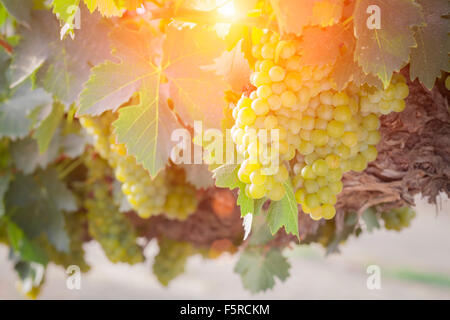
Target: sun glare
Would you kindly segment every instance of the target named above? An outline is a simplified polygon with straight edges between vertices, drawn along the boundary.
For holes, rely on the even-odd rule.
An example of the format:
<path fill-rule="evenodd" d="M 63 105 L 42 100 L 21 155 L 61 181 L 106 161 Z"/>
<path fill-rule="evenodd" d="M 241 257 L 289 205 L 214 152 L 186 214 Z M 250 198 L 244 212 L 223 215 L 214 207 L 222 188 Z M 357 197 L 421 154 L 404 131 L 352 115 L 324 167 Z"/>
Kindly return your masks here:
<path fill-rule="evenodd" d="M 232 0 L 231 0 L 229 1 L 228 1 L 218 8 L 218 13 L 226 17 L 232 17 L 236 14 L 234 4 Z"/>

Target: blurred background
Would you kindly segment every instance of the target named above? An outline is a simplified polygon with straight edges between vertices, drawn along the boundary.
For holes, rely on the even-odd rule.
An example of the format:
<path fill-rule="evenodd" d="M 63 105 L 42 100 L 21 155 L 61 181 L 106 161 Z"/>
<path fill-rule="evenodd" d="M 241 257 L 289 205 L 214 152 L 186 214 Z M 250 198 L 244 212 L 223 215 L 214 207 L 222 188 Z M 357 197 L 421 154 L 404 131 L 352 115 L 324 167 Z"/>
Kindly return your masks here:
<path fill-rule="evenodd" d="M 239 276 L 233 270 L 238 257 L 225 254 L 215 260 L 205 260 L 198 255 L 190 258 L 186 266 L 186 272 L 175 279 L 166 288 L 161 285 L 151 271 L 152 262 L 159 249 L 153 240 L 146 249 L 145 253 L 148 258 L 146 263 L 133 266 L 122 264 L 113 264 L 108 261 L 97 243 L 91 242 L 85 245 L 87 262 L 92 266 L 91 270 L 82 276 L 80 290 L 69 290 L 66 286 L 66 274 L 62 268 L 50 265 L 47 272 L 46 282 L 41 292 L 40 299 L 450 299 L 450 200 L 441 196 L 437 207 L 429 205 L 422 199 L 416 198 L 416 209 L 417 215 L 410 227 L 399 232 L 383 230 L 376 230 L 371 233 L 364 232 L 359 238 L 351 237 L 341 248 L 341 253 L 326 256 L 323 248 L 318 245 L 307 246 L 302 245 L 284 251 L 291 264 L 290 276 L 284 283 L 278 281 L 274 289 L 254 295 L 244 289 Z M 8 249 L 4 246 L 0 246 L 0 299 L 24 299 L 16 289 L 16 276 L 8 259 Z M 381 270 L 381 290 L 368 290 L 366 283 L 369 274 L 365 271 L 369 265 L 378 265 Z"/>

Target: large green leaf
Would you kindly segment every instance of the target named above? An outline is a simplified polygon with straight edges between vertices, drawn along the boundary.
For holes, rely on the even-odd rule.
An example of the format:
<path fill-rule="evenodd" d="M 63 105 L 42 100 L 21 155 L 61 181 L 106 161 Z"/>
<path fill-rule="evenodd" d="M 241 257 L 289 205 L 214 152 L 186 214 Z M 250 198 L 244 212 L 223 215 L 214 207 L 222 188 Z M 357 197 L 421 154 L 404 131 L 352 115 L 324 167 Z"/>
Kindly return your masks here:
<path fill-rule="evenodd" d="M 286 233 L 290 233 L 298 237 L 299 237 L 298 220 L 298 206 L 295 199 L 292 187 L 289 183 L 285 183 L 284 187 L 286 191 L 284 198 L 279 201 L 275 201 L 270 204 L 268 213 L 267 218 L 267 222 L 269 226 L 271 233 L 274 234 L 282 227 L 284 226 Z"/>
<path fill-rule="evenodd" d="M 35 243 L 27 238 L 24 232 L 14 222 L 7 220 L 7 229 L 8 239 L 9 243 L 14 251 L 16 257 L 23 261 L 39 263 L 39 264 L 46 265 L 48 261 L 48 259 L 43 250 Z"/>
<path fill-rule="evenodd" d="M 287 260 L 278 249 L 272 249 L 265 254 L 262 249 L 255 249 L 251 248 L 244 251 L 236 265 L 235 272 L 240 274 L 244 287 L 254 293 L 265 291 L 274 287 L 275 283 L 275 278 L 278 278 L 283 281 L 289 276 L 289 271 L 290 265 Z"/>
<path fill-rule="evenodd" d="M 140 104 L 135 106 L 126 107 L 120 110 L 119 119 L 114 123 L 119 143 L 125 143 L 129 152 L 134 155 L 139 162 L 149 171 L 152 176 L 156 176 L 159 171 L 164 168 L 170 155 L 171 149 L 175 144 L 171 139 L 172 132 L 178 129 L 179 131 L 182 127 L 178 124 L 174 115 L 167 105 L 167 99 L 155 99 L 155 95 L 161 97 L 161 93 L 154 93 L 162 88 L 159 85 L 150 81 L 155 79 L 148 79 L 143 81 L 142 88 L 140 95 Z"/>
<path fill-rule="evenodd" d="M 26 137 L 11 144 L 10 150 L 14 165 L 17 169 L 26 174 L 31 174 L 38 168 L 44 169 L 58 157 L 59 153 L 59 148 L 58 141 L 55 139 L 53 143 L 50 144 L 48 150 L 44 153 L 39 153 L 39 147 L 37 141 L 30 137 Z"/>
<path fill-rule="evenodd" d="M 26 236 L 32 240 L 44 233 L 56 249 L 66 252 L 69 248 L 69 240 L 64 225 L 64 220 L 63 211 L 72 212 L 77 209 L 76 199 L 63 182 L 59 180 L 57 171 L 50 169 L 51 170 L 41 171 L 34 175 L 24 175 L 20 174 L 16 175 L 15 179 L 11 184 L 5 199 L 7 213 L 11 220 L 17 224 L 24 232 Z"/>
<path fill-rule="evenodd" d="M 233 189 L 239 187 L 239 183 L 240 183 L 238 178 L 237 173 L 239 169 L 239 165 L 235 164 L 225 164 L 213 170 L 214 175 L 213 176 L 214 180 L 215 178 L 215 183 L 217 187 Z"/>
<path fill-rule="evenodd" d="M 222 112 L 225 102 L 222 97 L 227 86 L 222 78 L 210 71 L 206 71 L 202 66 L 210 65 L 214 60 L 224 49 L 224 43 L 212 32 L 200 27 L 180 29 L 170 25 L 166 36 L 163 42 L 160 36 L 155 35 L 155 31 L 146 27 L 142 27 L 138 30 L 122 27 L 116 28 L 111 34 L 115 55 L 122 61 L 118 64 L 109 62 L 94 68 L 90 79 L 82 93 L 79 114 L 97 115 L 107 110 L 116 110 L 144 85 L 168 86 L 170 97 L 174 102 L 175 108 L 185 122 L 192 125 L 194 120 L 203 120 L 206 126 L 214 126 L 220 129 L 220 121 L 223 116 Z M 167 99 L 167 91 L 155 88 L 152 92 L 151 100 L 158 104 L 160 100 Z"/>
<path fill-rule="evenodd" d="M 239 192 L 237 200 L 237 205 L 240 205 L 241 215 L 243 217 L 248 214 L 254 214 L 255 212 L 255 201 L 247 196 L 245 192 L 245 184 L 241 182 L 239 182 Z"/>
<path fill-rule="evenodd" d="M 57 129 L 64 115 L 64 106 L 56 101 L 53 105 L 52 111 L 48 117 L 43 121 L 39 127 L 33 134 L 33 136 L 37 141 L 39 148 L 40 153 L 45 152 L 48 148 Z"/>
<path fill-rule="evenodd" d="M 29 23 L 31 10 L 33 6 L 33 0 L 0 0 L 9 13 L 11 15 L 18 21 L 23 24 L 29 27 Z"/>
<path fill-rule="evenodd" d="M 51 108 L 52 99 L 51 96 L 42 89 L 38 89 L 32 90 L 30 82 L 26 82 L 18 88 L 10 98 L 0 103 L 0 137 L 9 137 L 13 139 L 20 138 L 26 136 L 34 126 L 42 121 L 48 113 L 44 115 L 41 110 Z"/>
<path fill-rule="evenodd" d="M 355 34 L 357 41 L 354 56 L 365 72 L 374 74 L 381 79 L 385 88 L 389 83 L 392 75 L 394 71 L 399 71 L 402 67 L 408 63 L 411 50 L 416 44 L 413 34 L 412 27 L 424 24 L 420 6 L 412 0 L 358 0 L 355 6 L 354 17 Z M 372 28 L 368 28 L 367 23 L 369 15 L 366 11 L 370 5 L 378 6 L 380 10 L 380 18 L 381 22 L 380 29 Z"/>
<path fill-rule="evenodd" d="M 115 123 L 118 140 L 126 145 L 128 151 L 154 175 L 163 167 L 168 158 L 170 150 L 175 143 L 170 138 L 173 130 L 180 127 L 168 106 L 168 97 L 172 100 L 176 111 L 185 123 L 192 125 L 194 120 L 204 120 L 204 127 L 209 125 L 220 127 L 220 121 L 223 116 L 222 109 L 224 102 L 222 95 L 227 86 L 223 80 L 212 72 L 203 70 L 201 66 L 209 64 L 218 56 L 223 46 L 214 33 L 200 27 L 179 29 L 170 25 L 164 41 L 154 30 L 144 26 L 137 30 L 123 26 L 115 29 L 110 35 L 116 57 L 120 59 L 121 63 L 107 62 L 95 67 L 82 95 L 78 114 L 98 115 L 107 110 L 116 110 L 136 92 L 140 93 L 140 105 L 127 107 L 120 111 L 119 119 Z"/>
<path fill-rule="evenodd" d="M 426 25 L 417 28 L 415 35 L 417 43 L 417 47 L 412 49 L 411 53 L 410 70 L 410 74 L 411 80 L 418 78 L 425 86 L 431 90 L 435 83 L 436 78 L 441 77 L 441 70 L 448 72 L 450 69 L 450 60 L 448 55 L 450 51 L 449 22 L 448 14 L 450 10 L 449 2 L 446 0 L 418 0 L 423 9 Z"/>
<path fill-rule="evenodd" d="M 109 41 L 107 36 L 108 30 L 107 26 L 101 22 L 101 17 L 97 14 L 90 15 L 84 8 L 81 13 L 83 18 L 81 29 L 76 31 L 77 35 L 74 40 L 70 39 L 60 40 L 59 31 L 59 24 L 55 16 L 47 11 L 33 11 L 30 23 L 30 28 L 23 27 L 19 28 L 19 33 L 22 39 L 15 49 L 15 57 L 11 67 L 12 73 L 12 86 L 19 84 L 37 70 L 36 79 L 37 84 L 56 96 L 60 100 L 69 105 L 76 101 L 84 83 L 88 80 L 92 66 L 97 64 L 110 57 Z"/>
<path fill-rule="evenodd" d="M 59 157 L 62 155 L 65 157 L 74 158 L 80 156 L 84 151 L 85 147 L 88 143 L 89 137 L 82 134 L 72 133 L 64 135 L 63 136 L 61 128 L 57 128 L 52 136 L 47 149 L 45 152 L 40 152 L 39 142 L 31 137 L 27 137 L 11 144 L 10 151 L 15 167 L 25 174 L 33 173 L 37 168 L 45 169 Z"/>

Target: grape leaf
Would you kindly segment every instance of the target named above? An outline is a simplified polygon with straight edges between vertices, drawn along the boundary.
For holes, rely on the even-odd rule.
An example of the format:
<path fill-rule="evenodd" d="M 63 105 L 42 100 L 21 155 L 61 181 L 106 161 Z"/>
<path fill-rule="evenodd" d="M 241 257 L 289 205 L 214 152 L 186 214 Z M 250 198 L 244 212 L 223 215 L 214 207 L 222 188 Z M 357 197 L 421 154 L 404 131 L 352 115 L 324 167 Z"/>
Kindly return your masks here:
<path fill-rule="evenodd" d="M 142 26 L 138 31 L 123 27 L 115 29 L 111 34 L 113 46 L 116 50 L 116 55 L 122 62 L 118 64 L 109 62 L 95 67 L 89 80 L 81 96 L 79 115 L 88 114 L 97 115 L 107 110 L 115 110 L 122 104 L 128 100 L 134 92 L 138 91 L 145 79 L 158 85 L 163 85 L 168 82 L 170 96 L 174 102 L 175 108 L 185 123 L 193 125 L 193 120 L 203 120 L 208 125 L 219 128 L 225 102 L 222 96 L 227 87 L 223 79 L 213 73 L 202 70 L 202 66 L 209 65 L 224 50 L 224 43 L 212 32 L 200 27 L 178 29 L 171 25 L 167 31 L 167 35 L 162 48 L 160 39 L 156 37 L 153 30 Z M 163 91 L 154 89 L 155 94 Z M 155 100 L 161 100 L 159 96 L 155 96 Z M 156 58 L 161 63 L 155 63 Z"/>
<path fill-rule="evenodd" d="M 274 287 L 275 283 L 275 277 L 283 281 L 289 276 L 289 272 L 290 264 L 278 249 L 272 249 L 264 254 L 263 249 L 246 249 L 236 264 L 234 271 L 240 275 L 243 283 L 243 286 L 251 292 L 254 293 L 265 291 Z"/>
<path fill-rule="evenodd" d="M 0 174 L 0 218 L 4 215 L 5 211 L 4 202 L 4 197 L 9 187 L 11 179 L 11 173 L 9 172 L 4 173 Z"/>
<path fill-rule="evenodd" d="M 76 199 L 63 182 L 59 180 L 57 171 L 53 169 L 41 171 L 34 175 L 27 175 L 17 174 L 6 195 L 5 201 L 8 214 L 11 220 L 17 224 L 24 232 L 28 238 L 34 239 L 44 233 L 55 248 L 66 253 L 69 249 L 69 240 L 64 225 L 64 217 L 62 211 L 72 212 L 77 209 Z"/>
<path fill-rule="evenodd" d="M 366 225 L 368 231 L 370 232 L 375 229 L 379 229 L 380 227 L 380 225 L 376 216 L 375 211 L 373 208 L 369 208 L 363 212 L 362 216 L 361 216 Z"/>
<path fill-rule="evenodd" d="M 33 134 L 33 136 L 37 141 L 39 148 L 39 153 L 44 153 L 48 148 L 52 139 L 52 138 L 56 131 L 64 115 L 64 106 L 58 102 L 54 102 L 53 105 L 52 111 L 48 117 L 43 121 L 39 127 Z"/>
<path fill-rule="evenodd" d="M 74 40 L 70 39 L 60 40 L 59 33 L 59 24 L 54 15 L 46 11 L 33 11 L 30 23 L 31 28 L 20 27 L 19 32 L 22 38 L 15 50 L 15 57 L 11 66 L 12 76 L 11 86 L 16 86 L 37 70 L 36 78 L 37 84 L 56 96 L 60 100 L 68 105 L 76 101 L 84 83 L 88 80 L 91 66 L 97 64 L 110 57 L 109 42 L 107 38 L 108 29 L 106 25 L 101 23 L 101 17 L 97 14 L 91 15 L 82 6 L 81 11 L 83 18 L 81 30 L 77 30 L 77 36 Z"/>
<path fill-rule="evenodd" d="M 63 26 L 60 35 L 61 39 L 64 39 L 65 34 L 69 33 L 73 38 L 74 36 L 75 20 L 77 13 L 79 9 L 79 4 L 80 0 L 54 0 L 52 4 L 53 6 L 53 13 L 57 15 L 58 19 L 60 19 Z"/>
<path fill-rule="evenodd" d="M 247 196 L 245 192 L 245 184 L 241 182 L 239 182 L 239 192 L 237 200 L 237 205 L 241 206 L 240 207 L 241 213 L 241 217 L 243 217 L 248 214 L 254 214 L 255 212 L 255 201 Z"/>
<path fill-rule="evenodd" d="M 84 1 L 88 8 L 91 13 L 97 9 L 104 16 L 108 17 L 117 16 L 121 16 L 125 10 L 117 4 L 115 0 L 84 0 Z"/>
<path fill-rule="evenodd" d="M 269 226 L 271 233 L 274 234 L 282 227 L 284 226 L 286 233 L 291 233 L 299 238 L 298 221 L 298 207 L 294 195 L 292 187 L 289 183 L 285 183 L 284 185 L 286 192 L 285 196 L 282 200 L 278 201 L 274 201 L 270 204 L 267 217 L 267 222 Z"/>
<path fill-rule="evenodd" d="M 293 33 L 297 35 L 301 35 L 304 27 L 307 25 L 329 26 L 338 22 L 342 15 L 343 0 L 269 0 L 276 15 L 280 31 L 284 33 Z"/>
<path fill-rule="evenodd" d="M 9 14 L 5 7 L 4 7 L 2 2 L 0 0 L 0 26 L 4 26 L 3 25 L 6 21 Z"/>
<path fill-rule="evenodd" d="M 347 28 L 343 31 L 347 34 L 342 36 L 346 40 L 342 42 L 339 49 L 340 53 L 337 58 L 332 71 L 331 76 L 336 83 L 338 91 L 344 89 L 351 80 L 355 85 L 360 86 L 367 84 L 381 89 L 383 85 L 378 77 L 372 74 L 366 74 L 355 60 L 354 56 L 354 52 L 356 44 L 356 40 L 353 35 L 353 28 Z"/>
<path fill-rule="evenodd" d="M 243 38 L 241 39 L 231 51 L 227 51 L 222 54 L 219 58 L 216 58 L 214 64 L 210 66 L 203 67 L 203 70 L 215 71 L 216 74 L 223 77 L 231 87 L 233 90 L 240 93 L 249 83 L 251 71 L 249 64 L 242 49 Z"/>
<path fill-rule="evenodd" d="M 35 243 L 27 238 L 23 230 L 16 224 L 8 219 L 7 220 L 7 229 L 8 239 L 15 254 L 15 258 L 24 261 L 29 262 L 33 262 L 38 263 L 42 265 L 46 265 L 48 263 L 48 259 L 44 251 Z"/>
<path fill-rule="evenodd" d="M 215 180 L 215 185 L 218 187 L 225 188 L 234 189 L 238 187 L 240 182 L 237 175 L 240 166 L 236 164 L 225 164 L 213 170 L 213 177 Z"/>
<path fill-rule="evenodd" d="M 335 25 L 326 28 L 312 27 L 305 28 L 303 34 L 301 63 L 308 65 L 316 65 L 333 64 L 339 56 L 342 47 L 348 47 L 352 42 L 353 35 L 349 32 L 341 25 Z"/>
<path fill-rule="evenodd" d="M 167 38 L 163 46 L 164 55 L 162 61 L 162 66 L 166 66 L 163 74 L 169 79 L 170 95 L 174 102 L 177 113 L 179 113 L 184 122 L 193 126 L 193 120 L 200 120 L 204 122 L 204 128 L 210 127 L 217 128 L 221 128 L 220 123 L 223 117 L 223 109 L 226 105 L 223 95 L 228 88 L 228 86 L 222 77 L 210 72 L 201 69 L 202 66 L 210 65 L 225 49 L 225 42 L 219 38 L 215 32 L 201 27 L 178 29 L 172 25 L 167 31 Z"/>
<path fill-rule="evenodd" d="M 0 0 L 3 4 L 3 5 L 9 13 L 12 16 L 18 21 L 23 24 L 27 26 L 29 26 L 29 22 L 30 18 L 31 10 L 33 7 L 33 0 L 23 0 L 19 1 L 15 0 Z"/>
<path fill-rule="evenodd" d="M 177 143 L 171 140 L 172 131 L 181 129 L 174 115 L 169 108 L 167 102 L 167 96 L 160 92 L 162 89 L 157 82 L 158 78 L 150 78 L 143 81 L 140 93 L 140 105 L 125 107 L 119 110 L 119 118 L 113 123 L 117 137 L 118 142 L 126 144 L 127 151 L 135 156 L 138 162 L 142 164 L 144 168 L 148 170 L 153 178 L 164 167 L 170 156 L 171 150 Z"/>
<path fill-rule="evenodd" d="M 447 0 L 418 0 L 423 9 L 426 26 L 419 26 L 415 33 L 415 38 L 417 42 L 417 47 L 412 49 L 411 53 L 410 68 L 410 74 L 411 80 L 418 78 L 427 88 L 431 90 L 435 83 L 436 78 L 441 77 L 441 70 L 450 71 L 450 61 L 448 55 L 450 51 L 450 39 L 448 35 L 449 27 L 449 22 L 448 17 L 444 18 L 443 15 L 449 15 L 449 5 Z"/>
<path fill-rule="evenodd" d="M 49 147 L 47 151 L 43 153 L 39 153 L 39 147 L 37 141 L 29 137 L 24 138 L 26 139 L 19 140 L 12 143 L 10 148 L 13 161 L 16 168 L 26 174 L 31 174 L 38 168 L 44 169 L 51 163 L 56 159 L 59 154 L 58 151 L 58 144 L 55 139 L 54 142 L 49 144 Z"/>
<path fill-rule="evenodd" d="M 11 154 L 16 168 L 26 174 L 30 174 L 39 168 L 44 169 L 61 155 L 71 158 L 77 157 L 83 153 L 86 145 L 88 142 L 88 136 L 82 134 L 72 133 L 64 135 L 61 134 L 61 128 L 58 127 L 50 141 L 47 149 L 44 153 L 40 152 L 38 141 L 35 140 L 30 137 L 17 141 L 11 144 Z"/>
<path fill-rule="evenodd" d="M 0 106 L 0 138 L 5 136 L 13 139 L 25 137 L 34 126 L 43 120 L 41 115 L 33 118 L 33 114 L 36 116 L 36 112 L 45 108 L 51 107 L 52 100 L 51 96 L 42 89 L 31 90 L 31 84 L 26 82 L 17 89 L 10 98 L 4 101 Z"/>
<path fill-rule="evenodd" d="M 54 0 L 52 4 L 53 8 L 53 13 L 57 15 L 59 19 L 63 21 L 65 23 L 73 23 L 74 16 L 76 11 L 76 10 L 72 9 L 79 6 L 80 0 Z"/>
<path fill-rule="evenodd" d="M 94 68 L 91 76 L 81 96 L 79 115 L 86 114 L 98 115 L 107 110 L 116 110 L 136 92 L 140 91 L 140 105 L 121 109 L 119 118 L 114 124 L 119 142 L 125 143 L 128 150 L 153 176 L 164 166 L 173 143 L 170 138 L 173 130 L 179 128 L 172 113 L 168 108 L 167 100 L 170 96 L 174 103 L 175 109 L 185 123 L 193 125 L 194 120 L 205 120 L 205 126 L 209 124 L 219 128 L 225 102 L 222 96 L 226 86 L 224 80 L 210 72 L 202 71 L 201 66 L 209 64 L 221 49 L 220 42 L 214 34 L 200 27 L 178 29 L 174 26 L 170 26 L 161 52 L 161 39 L 155 36 L 154 31 L 144 26 L 137 31 L 124 27 L 115 29 L 111 34 L 116 56 L 122 61 L 119 63 L 107 62 Z"/>
<path fill-rule="evenodd" d="M 388 1 L 380 0 L 360 0 L 355 4 L 354 18 L 355 34 L 357 41 L 354 54 L 355 58 L 362 67 L 365 73 L 371 73 L 379 77 L 385 87 L 389 84 L 392 75 L 394 71 L 399 71 L 409 60 L 410 51 L 412 47 L 416 46 L 416 41 L 414 40 L 412 27 L 423 24 L 423 19 L 420 6 L 412 0 L 392 0 Z M 369 15 L 365 12 L 370 5 L 377 5 L 380 9 L 380 29 L 368 29 L 367 22 Z"/>

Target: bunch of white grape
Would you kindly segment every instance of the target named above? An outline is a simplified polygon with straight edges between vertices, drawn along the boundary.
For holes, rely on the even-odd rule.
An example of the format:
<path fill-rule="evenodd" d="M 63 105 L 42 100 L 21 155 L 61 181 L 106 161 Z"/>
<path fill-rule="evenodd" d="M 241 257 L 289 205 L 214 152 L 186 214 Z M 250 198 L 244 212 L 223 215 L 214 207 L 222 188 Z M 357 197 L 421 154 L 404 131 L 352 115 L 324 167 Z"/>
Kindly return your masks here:
<path fill-rule="evenodd" d="M 194 187 L 186 181 L 184 170 L 174 166 L 170 166 L 158 173 L 157 177 L 152 178 L 149 173 L 142 165 L 138 164 L 135 158 L 127 153 L 125 145 L 117 143 L 116 137 L 112 129 L 112 123 L 116 117 L 110 112 L 108 112 L 99 117 L 92 118 L 86 117 L 81 118 L 81 123 L 94 138 L 94 147 L 101 156 L 108 161 L 109 165 L 113 168 L 116 179 L 122 183 L 122 190 L 131 206 L 138 214 L 141 218 L 148 218 L 153 215 L 165 214 L 170 218 L 181 220 L 185 219 L 196 210 L 198 201 Z"/>
<path fill-rule="evenodd" d="M 233 139 L 237 149 L 244 158 L 238 173 L 238 178 L 246 184 L 246 192 L 249 197 L 255 199 L 266 197 L 274 201 L 281 200 L 285 194 L 285 184 L 291 177 L 297 202 L 302 205 L 302 209 L 314 219 L 330 219 L 334 217 L 336 197 L 342 190 L 342 174 L 351 170 L 360 172 L 366 168 L 368 163 L 376 159 L 377 155 L 376 144 L 381 140 L 379 115 L 394 111 L 399 112 L 405 108 L 405 99 L 410 93 L 402 75 L 395 75 L 387 89 L 381 90 L 366 86 L 360 88 L 350 83 L 344 90 L 338 91 L 331 75 L 333 65 L 311 66 L 301 64 L 301 41 L 296 39 L 292 40 L 280 40 L 277 34 L 265 33 L 260 42 L 253 47 L 253 54 L 256 59 L 255 69 L 250 79 L 256 89 L 248 97 L 243 94 L 233 111 L 234 125 L 231 130 Z"/>

